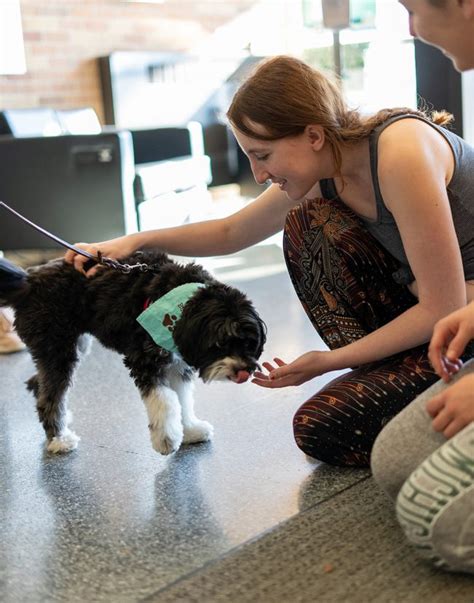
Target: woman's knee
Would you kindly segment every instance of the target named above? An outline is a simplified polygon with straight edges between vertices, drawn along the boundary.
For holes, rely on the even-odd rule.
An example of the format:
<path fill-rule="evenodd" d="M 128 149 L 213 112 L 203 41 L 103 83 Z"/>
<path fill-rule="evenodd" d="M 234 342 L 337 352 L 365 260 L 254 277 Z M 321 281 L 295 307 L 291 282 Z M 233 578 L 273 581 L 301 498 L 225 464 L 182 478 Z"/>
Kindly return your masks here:
<path fill-rule="evenodd" d="M 370 451 L 364 449 L 364 446 L 357 446 L 353 440 L 353 429 L 345 428 L 324 408 L 325 402 L 318 403 L 313 397 L 310 409 L 303 405 L 295 414 L 293 422 L 293 431 L 296 444 L 306 455 L 328 464 L 337 466 L 368 467 Z M 338 423 L 337 430 L 334 423 Z"/>

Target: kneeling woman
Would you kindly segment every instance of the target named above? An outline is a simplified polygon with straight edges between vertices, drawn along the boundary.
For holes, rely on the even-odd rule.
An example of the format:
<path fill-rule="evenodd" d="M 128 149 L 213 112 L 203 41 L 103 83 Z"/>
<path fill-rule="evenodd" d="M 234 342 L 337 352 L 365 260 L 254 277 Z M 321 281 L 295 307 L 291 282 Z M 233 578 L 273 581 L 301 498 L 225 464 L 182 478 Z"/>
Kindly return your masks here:
<path fill-rule="evenodd" d="M 232 253 L 254 244 L 283 229 L 285 258 L 293 284 L 307 314 L 330 350 L 309 352 L 288 364 L 277 358 L 274 363 L 263 363 L 268 372 L 255 374 L 254 383 L 270 388 L 298 385 L 332 370 L 353 368 L 315 394 L 298 409 L 293 422 L 297 445 L 307 454 L 331 464 L 367 466 L 373 442 L 384 424 L 437 379 L 427 359 L 427 343 L 437 320 L 474 298 L 474 171 L 474 150 L 445 127 L 451 119 L 445 112 L 432 117 L 406 108 L 383 110 L 370 118 L 348 108 L 339 90 L 326 76 L 294 58 L 282 56 L 264 61 L 237 92 L 227 113 L 235 135 L 250 163 L 257 183 L 273 182 L 255 201 L 230 217 L 171 228 L 138 233 L 82 248 L 118 258 L 140 248 L 158 248 L 174 254 L 201 256 Z M 68 251 L 66 258 L 82 270 L 84 259 Z"/>

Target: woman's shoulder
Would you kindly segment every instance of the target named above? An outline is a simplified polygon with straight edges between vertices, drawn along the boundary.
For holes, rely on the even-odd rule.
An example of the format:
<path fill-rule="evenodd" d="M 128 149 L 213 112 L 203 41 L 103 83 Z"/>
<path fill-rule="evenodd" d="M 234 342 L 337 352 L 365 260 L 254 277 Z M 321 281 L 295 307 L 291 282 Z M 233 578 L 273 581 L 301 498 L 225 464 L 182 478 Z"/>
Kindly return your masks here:
<path fill-rule="evenodd" d="M 381 188 L 398 188 L 402 181 L 413 187 L 423 183 L 427 184 L 427 180 L 446 183 L 450 182 L 455 171 L 455 158 L 450 144 L 439 130 L 426 121 L 418 119 L 407 118 L 395 122 L 385 129 L 379 138 L 377 168 L 378 176 Z"/>
<path fill-rule="evenodd" d="M 434 133 L 436 139 L 441 136 L 437 128 L 439 127 L 428 119 L 417 115 L 404 114 L 404 115 L 393 118 L 382 124 L 377 129 L 379 133 L 379 142 L 386 141 L 391 141 L 402 142 L 407 139 L 413 141 L 413 138 L 418 139 L 419 136 L 431 138 Z"/>
<path fill-rule="evenodd" d="M 452 159 L 451 147 L 447 139 L 440 130 L 441 128 L 427 119 L 423 119 L 415 115 L 403 117 L 387 125 L 380 134 L 378 141 L 378 151 L 379 161 L 400 162 L 404 163 L 418 157 L 434 153 L 447 160 Z"/>

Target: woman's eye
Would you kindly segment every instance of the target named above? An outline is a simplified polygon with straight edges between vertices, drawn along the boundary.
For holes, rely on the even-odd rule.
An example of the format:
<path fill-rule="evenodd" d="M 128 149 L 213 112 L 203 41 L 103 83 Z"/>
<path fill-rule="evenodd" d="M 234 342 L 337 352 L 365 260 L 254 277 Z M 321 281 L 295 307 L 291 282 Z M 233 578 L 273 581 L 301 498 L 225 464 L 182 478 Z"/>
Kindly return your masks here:
<path fill-rule="evenodd" d="M 259 161 L 263 161 L 267 159 L 269 155 L 267 154 L 263 155 L 256 156 L 256 159 Z"/>

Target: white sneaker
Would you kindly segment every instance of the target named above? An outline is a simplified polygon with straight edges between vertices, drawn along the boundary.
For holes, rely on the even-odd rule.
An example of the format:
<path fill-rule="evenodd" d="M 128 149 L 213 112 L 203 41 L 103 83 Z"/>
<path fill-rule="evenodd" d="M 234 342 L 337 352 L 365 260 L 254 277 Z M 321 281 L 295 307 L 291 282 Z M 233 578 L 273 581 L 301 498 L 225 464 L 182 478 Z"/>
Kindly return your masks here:
<path fill-rule="evenodd" d="M 25 349 L 26 347 L 17 334 L 13 325 L 14 318 L 13 311 L 9 308 L 2 308 L 0 311 L 0 354 L 6 354 L 20 351 Z"/>

